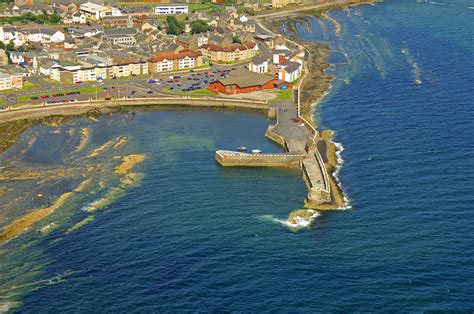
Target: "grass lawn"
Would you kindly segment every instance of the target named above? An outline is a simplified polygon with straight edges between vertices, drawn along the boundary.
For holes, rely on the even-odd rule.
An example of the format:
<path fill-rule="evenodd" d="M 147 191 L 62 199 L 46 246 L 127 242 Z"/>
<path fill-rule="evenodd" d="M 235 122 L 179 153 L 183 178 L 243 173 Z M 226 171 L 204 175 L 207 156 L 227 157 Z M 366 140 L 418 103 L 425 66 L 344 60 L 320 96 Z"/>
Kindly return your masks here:
<path fill-rule="evenodd" d="M 0 106 L 4 105 L 6 102 L 5 100 L 0 100 Z"/>
<path fill-rule="evenodd" d="M 288 89 L 286 90 L 282 90 L 276 91 L 273 93 L 277 96 L 272 101 L 288 100 L 292 100 L 293 98 L 293 90 Z"/>
<path fill-rule="evenodd" d="M 56 92 L 53 93 L 63 93 L 63 94 L 69 92 L 78 91 L 82 94 L 94 94 L 96 91 L 96 87 L 92 86 L 89 87 L 79 88 L 80 89 L 63 90 Z M 51 96 L 52 93 L 38 93 L 36 94 L 32 94 L 21 96 L 18 97 L 17 100 L 22 101 L 29 100 L 33 97 L 38 97 L 48 95 L 46 96 Z M 100 92 L 104 91 L 104 87 L 101 87 L 97 88 L 97 91 Z M 70 95 L 73 96 L 75 95 Z"/>
<path fill-rule="evenodd" d="M 62 82 L 50 79 L 51 78 L 43 78 L 43 81 L 54 84 L 59 85 L 69 85 L 73 86 L 72 85 L 71 83 Z"/>
<path fill-rule="evenodd" d="M 188 5 L 189 11 L 192 12 L 203 10 L 207 10 L 213 7 L 213 5 L 211 4 L 203 4 L 195 3 L 191 3 L 189 4 Z"/>
<path fill-rule="evenodd" d="M 202 89 L 194 90 L 189 92 L 185 92 L 178 90 L 173 90 L 166 88 L 162 90 L 164 91 L 163 92 L 171 94 L 180 95 L 199 95 L 216 96 L 216 94 L 206 89 Z"/>

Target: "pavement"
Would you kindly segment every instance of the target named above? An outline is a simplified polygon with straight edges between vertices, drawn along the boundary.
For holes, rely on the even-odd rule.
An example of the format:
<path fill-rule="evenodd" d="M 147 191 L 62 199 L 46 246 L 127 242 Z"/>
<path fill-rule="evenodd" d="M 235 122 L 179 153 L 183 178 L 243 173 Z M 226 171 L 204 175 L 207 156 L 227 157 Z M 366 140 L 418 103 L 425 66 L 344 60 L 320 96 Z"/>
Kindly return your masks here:
<path fill-rule="evenodd" d="M 114 98 L 122 97 L 137 98 L 155 97 L 158 95 L 171 95 L 166 93 L 167 90 L 172 90 L 183 94 L 191 88 L 196 89 L 204 89 L 213 81 L 227 77 L 231 71 L 246 66 L 247 63 L 230 65 L 220 65 L 214 64 L 207 69 L 190 70 L 179 73 L 155 74 L 136 76 L 132 76 L 114 79 L 106 80 L 102 82 L 83 82 L 79 84 L 62 84 L 50 82 L 44 80 L 45 76 L 32 76 L 25 80 L 39 86 L 40 87 L 26 91 L 19 90 L 13 93 L 0 93 L 0 100 L 5 100 L 4 106 L 26 103 L 41 103 L 49 101 L 78 100 L 78 101 L 91 99 L 104 99 L 108 93 Z M 79 90 L 86 87 L 97 87 L 97 93 L 79 94 L 39 99 L 17 100 L 17 97 L 38 94 L 64 94 L 64 91 Z M 148 83 L 151 78 L 157 80 L 157 83 Z M 108 91 L 101 91 L 104 87 Z"/>
<path fill-rule="evenodd" d="M 256 17 L 260 18 L 271 18 L 285 16 L 292 15 L 299 12 L 310 11 L 308 10 L 318 9 L 330 6 L 347 4 L 351 2 L 347 0 L 332 0 L 330 1 L 322 2 L 317 4 L 309 5 L 305 4 L 304 6 L 293 8 L 286 8 L 282 10 L 275 12 L 261 14 Z"/>
<path fill-rule="evenodd" d="M 285 139 L 289 153 L 296 154 L 305 154 L 306 156 L 303 161 L 304 166 L 307 177 L 310 182 L 313 189 L 329 190 L 324 179 L 325 165 L 320 163 L 314 151 L 306 152 L 306 144 L 312 139 L 313 135 L 303 122 L 298 119 L 297 105 L 291 101 L 286 100 L 272 103 L 278 110 L 277 118 L 277 122 L 272 131 Z"/>
<path fill-rule="evenodd" d="M 288 147 L 289 152 L 294 153 L 305 153 L 305 146 L 311 135 L 309 131 L 298 117 L 296 105 L 291 101 L 280 101 L 272 103 L 278 109 L 277 119 L 277 123 L 273 130 L 276 133 L 284 137 Z"/>

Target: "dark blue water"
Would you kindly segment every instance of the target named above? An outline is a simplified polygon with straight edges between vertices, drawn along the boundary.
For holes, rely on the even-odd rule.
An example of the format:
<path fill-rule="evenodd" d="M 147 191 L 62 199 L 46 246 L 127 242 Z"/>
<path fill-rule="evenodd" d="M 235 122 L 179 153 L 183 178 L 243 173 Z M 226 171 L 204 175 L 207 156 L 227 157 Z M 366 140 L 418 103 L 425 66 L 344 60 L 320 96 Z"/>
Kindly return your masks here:
<path fill-rule="evenodd" d="M 334 49 L 347 53 L 351 65 L 340 65 L 333 72 L 337 77 L 332 91 L 319 109 L 321 127 L 337 130 L 336 140 L 345 147 L 341 180 L 354 210 L 322 213 L 311 230 L 293 233 L 268 219 L 268 215 L 284 219 L 291 209 L 300 208 L 306 189 L 297 172 L 266 169 L 220 169 L 213 160 L 213 149 L 245 144 L 271 150 L 280 150 L 262 137 L 267 122 L 263 116 L 209 111 L 138 113 L 138 123 L 118 131 L 131 134 L 149 158 L 140 168 L 145 176 L 140 186 L 131 190 L 106 210 L 97 214 L 95 220 L 58 242 L 39 244 L 48 263 L 42 275 L 46 278 L 71 270 L 75 274 L 60 284 L 44 287 L 23 297 L 23 312 L 115 312 L 182 311 L 186 310 L 377 311 L 473 310 L 474 306 L 474 131 L 474 37 L 472 33 L 474 18 L 473 1 L 447 1 L 443 4 L 403 0 L 331 13 L 343 25 L 340 37 L 318 31 L 318 23 L 312 22 L 314 32 L 308 32 L 302 24 L 299 33 L 305 39 L 328 41 Z"/>

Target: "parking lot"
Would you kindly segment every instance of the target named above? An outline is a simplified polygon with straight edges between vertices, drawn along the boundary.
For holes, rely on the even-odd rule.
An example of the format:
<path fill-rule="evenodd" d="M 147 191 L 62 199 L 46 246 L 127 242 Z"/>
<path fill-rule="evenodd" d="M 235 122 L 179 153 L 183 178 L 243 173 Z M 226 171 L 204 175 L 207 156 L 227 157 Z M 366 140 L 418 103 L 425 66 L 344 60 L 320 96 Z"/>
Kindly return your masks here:
<path fill-rule="evenodd" d="M 167 77 L 154 78 L 146 80 L 147 86 L 153 92 L 157 91 L 167 93 L 165 92 L 170 92 L 174 93 L 179 92 L 185 93 L 197 90 L 204 89 L 213 82 L 228 77 L 231 71 L 235 70 L 237 68 L 232 68 L 230 69 L 221 69 L 197 72 L 190 70 L 187 74 L 175 75 L 171 75 Z"/>
<path fill-rule="evenodd" d="M 152 74 L 148 76 L 133 76 L 120 78 L 98 82 L 84 82 L 76 84 L 64 85 L 60 87 L 53 83 L 44 81 L 39 77 L 28 78 L 41 88 L 25 92 L 20 91 L 14 94 L 3 95 L 0 98 L 5 99 L 4 107 L 26 103 L 46 103 L 50 104 L 59 103 L 65 103 L 95 99 L 113 99 L 126 97 L 131 98 L 142 98 L 162 96 L 168 95 L 193 93 L 195 91 L 203 90 L 213 82 L 222 79 L 227 78 L 232 71 L 247 65 L 243 64 L 229 66 L 231 65 L 219 65 L 215 64 L 206 69 L 192 70 L 175 74 Z"/>

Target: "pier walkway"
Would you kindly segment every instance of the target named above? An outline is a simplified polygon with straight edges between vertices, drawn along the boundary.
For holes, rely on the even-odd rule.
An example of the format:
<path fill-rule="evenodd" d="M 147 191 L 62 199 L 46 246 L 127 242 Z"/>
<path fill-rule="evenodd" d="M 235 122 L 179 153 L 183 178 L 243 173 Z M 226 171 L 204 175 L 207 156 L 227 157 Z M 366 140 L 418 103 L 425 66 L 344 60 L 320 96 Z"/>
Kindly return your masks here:
<path fill-rule="evenodd" d="M 306 201 L 307 205 L 314 206 L 332 201 L 331 200 L 330 185 L 326 169 L 323 161 L 316 147 L 316 141 L 319 140 L 317 132 L 306 122 L 301 119 L 298 114 L 298 106 L 290 101 L 279 101 L 272 104 L 276 112 L 276 124 L 268 127 L 266 136 L 283 146 L 287 152 L 278 154 L 250 154 L 232 151 L 220 150 L 216 152 L 216 160 L 223 166 L 296 166 L 301 168 L 309 191 Z"/>

